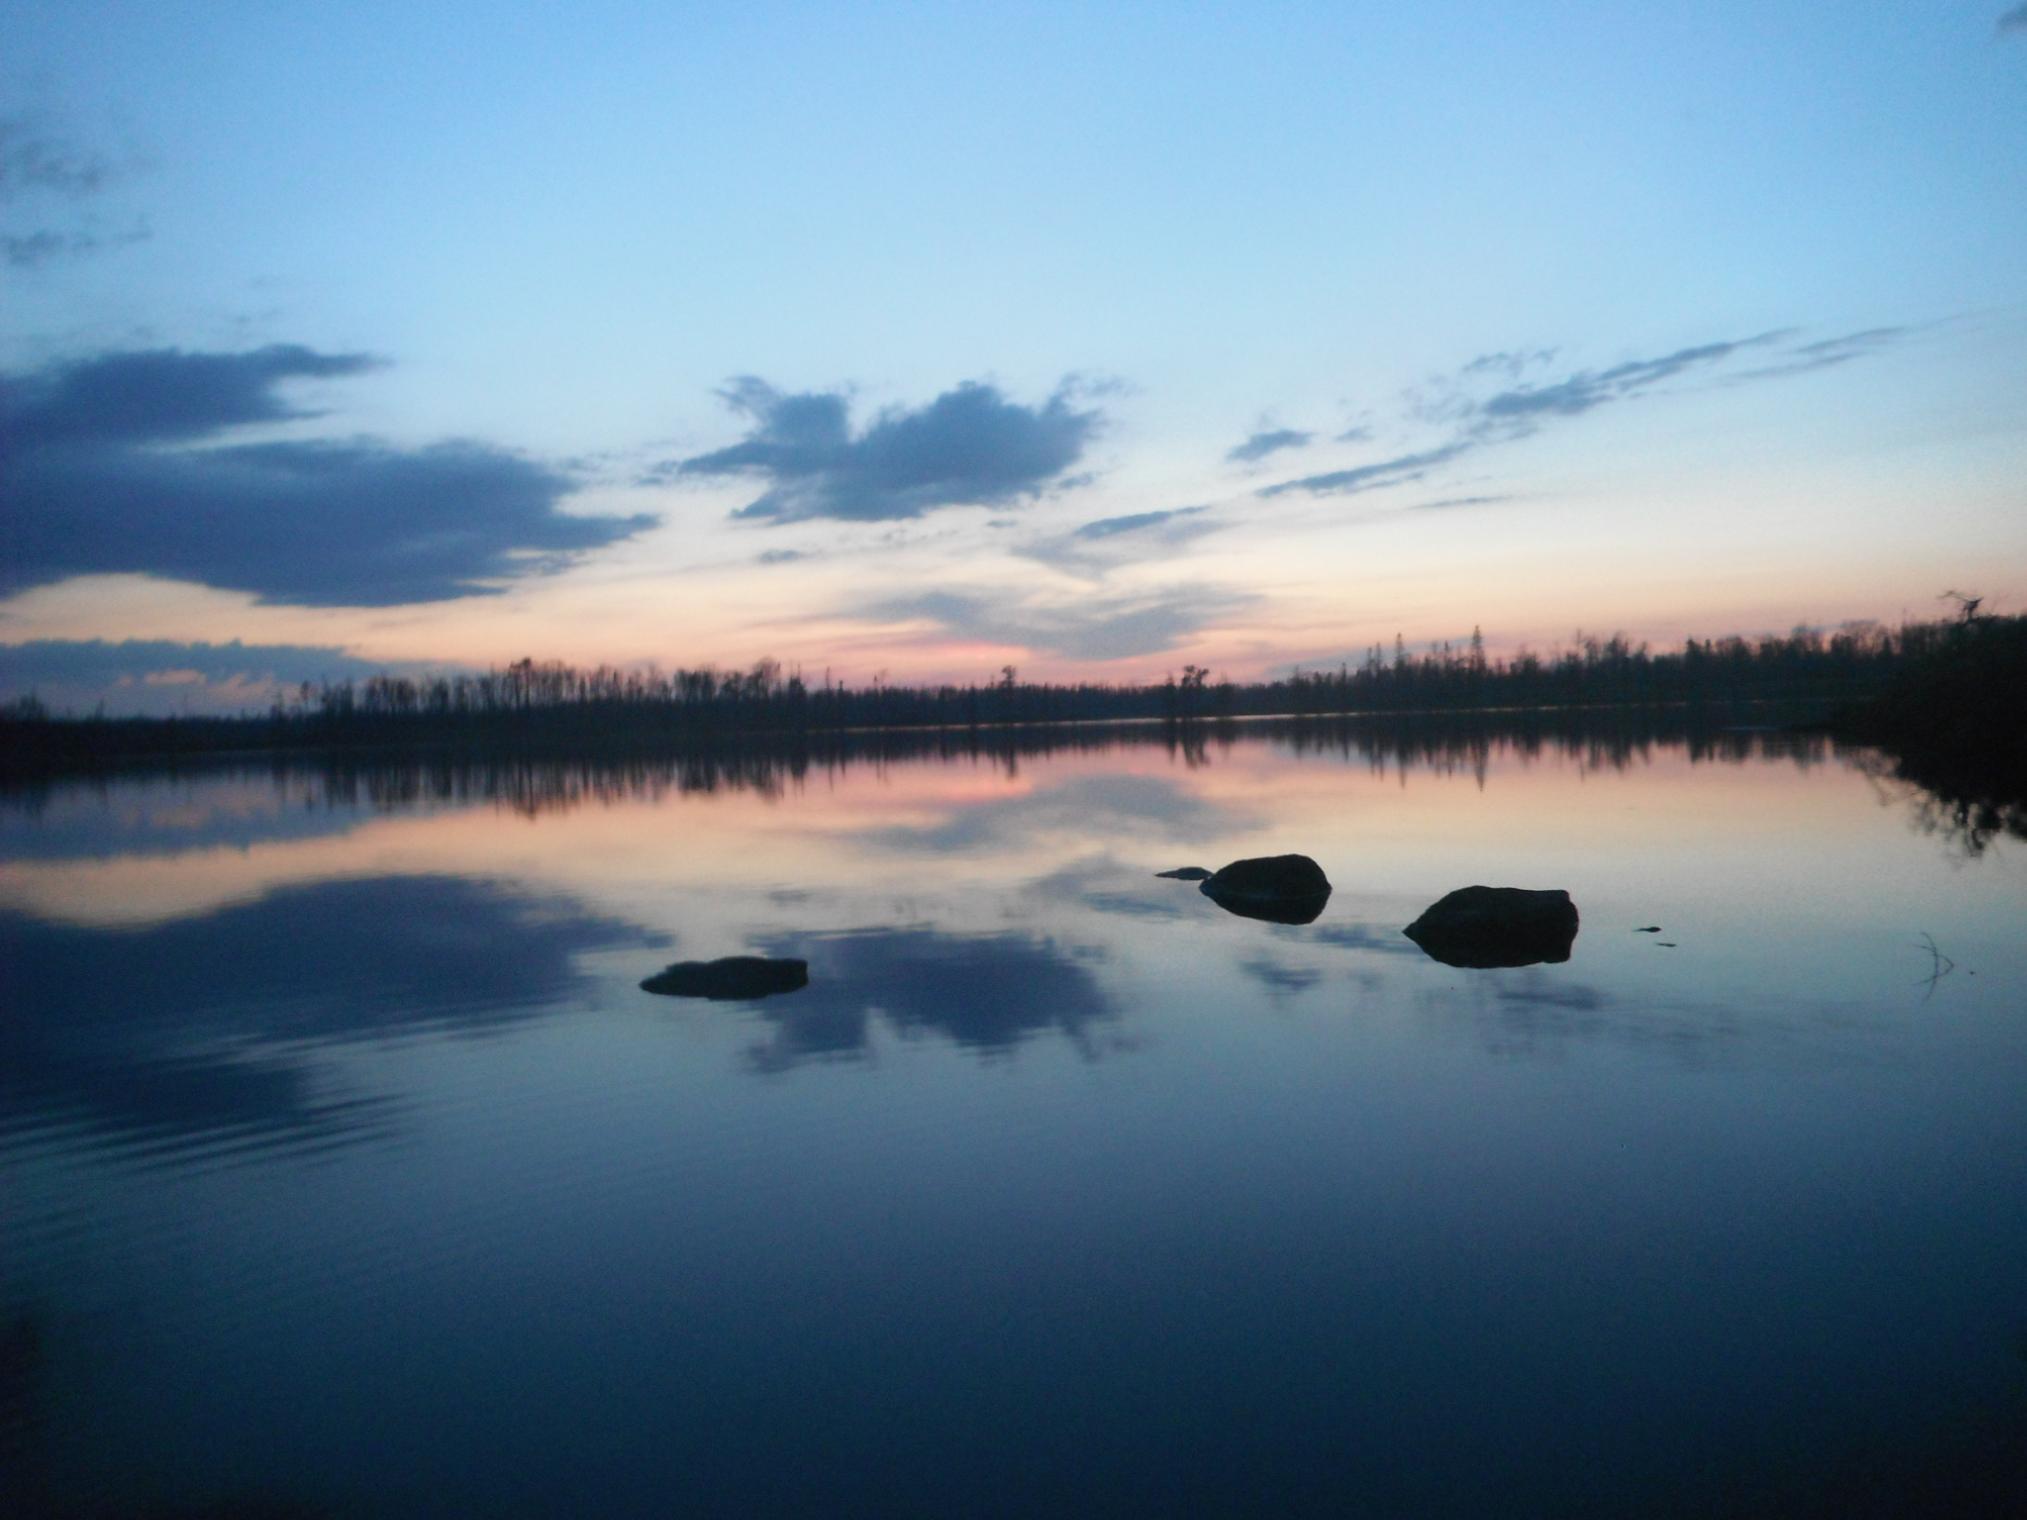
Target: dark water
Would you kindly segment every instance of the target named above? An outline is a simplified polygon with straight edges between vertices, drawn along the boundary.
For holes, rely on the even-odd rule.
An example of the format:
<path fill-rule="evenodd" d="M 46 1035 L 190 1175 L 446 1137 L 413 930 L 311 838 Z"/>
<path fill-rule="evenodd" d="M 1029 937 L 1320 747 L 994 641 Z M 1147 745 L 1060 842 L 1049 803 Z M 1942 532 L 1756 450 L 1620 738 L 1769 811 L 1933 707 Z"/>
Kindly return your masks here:
<path fill-rule="evenodd" d="M 2018 1491 L 2027 1417 L 2027 841 L 1987 835 L 1821 745 L 1765 735 L 1389 735 L 1267 727 L 1235 740 L 1106 739 L 790 761 L 211 770 L 0 797 L 0 1506 L 30 1513 L 570 1514 L 1155 1514 L 1588 1515 L 1988 1512 Z M 1447 890 L 1477 883 L 1568 889 L 1583 923 L 1567 963 L 1470 972 L 1432 961 L 1398 931 Z M 1159 870 L 1290 850 L 1315 856 L 1337 889 L 1310 925 L 1241 919 Z M 740 954 L 806 958 L 808 987 L 755 1003 L 657 999 L 636 984 L 672 961 Z"/>

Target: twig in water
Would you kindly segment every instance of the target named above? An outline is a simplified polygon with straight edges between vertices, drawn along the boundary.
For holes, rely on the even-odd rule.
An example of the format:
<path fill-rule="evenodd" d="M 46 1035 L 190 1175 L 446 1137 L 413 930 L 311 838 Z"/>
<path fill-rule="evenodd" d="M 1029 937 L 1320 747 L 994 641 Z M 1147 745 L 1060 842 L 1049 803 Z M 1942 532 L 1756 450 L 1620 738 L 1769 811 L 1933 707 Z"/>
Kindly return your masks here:
<path fill-rule="evenodd" d="M 1915 948 L 1925 948 L 1931 955 L 1932 967 L 1930 975 L 1917 984 L 1926 986 L 1924 1002 L 1931 998 L 1939 981 L 1955 969 L 1956 963 L 1940 951 L 1931 933 L 1923 932 L 1923 943 L 1917 944 Z"/>

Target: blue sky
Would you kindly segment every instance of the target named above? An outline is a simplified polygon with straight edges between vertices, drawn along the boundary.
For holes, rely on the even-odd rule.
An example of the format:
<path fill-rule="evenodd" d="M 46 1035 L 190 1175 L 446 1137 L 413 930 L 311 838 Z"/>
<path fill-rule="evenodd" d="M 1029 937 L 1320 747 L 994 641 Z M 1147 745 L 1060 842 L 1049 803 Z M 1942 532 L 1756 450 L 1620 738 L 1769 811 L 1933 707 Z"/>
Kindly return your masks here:
<path fill-rule="evenodd" d="M 198 8 L 18 5 L 0 77 L 8 444 L 0 641 L 18 647 L 8 679 L 91 639 L 202 644 L 333 650 L 333 662 L 500 661 L 523 655 L 747 664 L 764 655 L 864 676 L 973 679 L 1010 660 L 1039 675 L 1155 676 L 1190 659 L 1241 675 L 1484 627 L 1504 647 L 1609 626 L 1654 639 L 1929 611 L 1963 581 L 2017 608 L 2027 581 L 2027 18 L 1998 4 L 1607 6 L 253 6 Z M 202 696 L 206 683 L 132 682 L 111 700 Z"/>

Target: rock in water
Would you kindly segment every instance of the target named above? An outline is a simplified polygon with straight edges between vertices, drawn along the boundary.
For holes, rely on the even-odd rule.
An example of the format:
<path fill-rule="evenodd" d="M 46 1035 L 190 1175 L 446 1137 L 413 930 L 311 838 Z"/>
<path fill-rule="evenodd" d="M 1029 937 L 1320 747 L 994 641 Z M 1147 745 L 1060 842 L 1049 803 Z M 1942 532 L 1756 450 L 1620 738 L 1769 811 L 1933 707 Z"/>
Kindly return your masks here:
<path fill-rule="evenodd" d="M 1227 911 L 1240 916 L 1288 924 L 1307 924 L 1319 916 L 1333 889 L 1319 865 L 1307 856 L 1291 854 L 1273 857 L 1250 858 L 1234 862 L 1200 881 L 1200 890 Z"/>
<path fill-rule="evenodd" d="M 1321 868 L 1313 859 L 1298 853 L 1278 856 L 1244 859 L 1231 863 L 1209 876 L 1204 890 L 1233 898 L 1282 899 L 1328 895 L 1331 885 Z"/>
<path fill-rule="evenodd" d="M 1208 879 L 1214 874 L 1205 868 L 1192 866 L 1156 873 L 1157 878 L 1191 881 L 1203 881 Z"/>
<path fill-rule="evenodd" d="M 1568 961 L 1579 926 L 1579 914 L 1567 891 L 1497 888 L 1475 885 L 1447 893 L 1403 932 L 1431 957 L 1448 965 L 1476 969 L 1511 967 Z"/>
<path fill-rule="evenodd" d="M 808 963 L 803 959 L 736 956 L 705 962 L 678 962 L 639 984 L 644 991 L 660 995 L 718 1000 L 748 1000 L 799 990 L 808 984 Z"/>

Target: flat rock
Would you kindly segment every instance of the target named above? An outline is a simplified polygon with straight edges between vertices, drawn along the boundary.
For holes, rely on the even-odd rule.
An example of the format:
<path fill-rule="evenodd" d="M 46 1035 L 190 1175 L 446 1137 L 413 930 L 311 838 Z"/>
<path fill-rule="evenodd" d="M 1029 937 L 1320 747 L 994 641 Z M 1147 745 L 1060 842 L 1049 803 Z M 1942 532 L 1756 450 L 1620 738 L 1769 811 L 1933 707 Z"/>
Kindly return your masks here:
<path fill-rule="evenodd" d="M 798 990 L 808 985 L 808 963 L 803 959 L 736 956 L 705 962 L 678 962 L 640 983 L 642 990 L 659 995 L 717 1000 L 749 1000 Z"/>
<path fill-rule="evenodd" d="M 1579 914 L 1567 891 L 1500 888 L 1475 885 L 1447 893 L 1402 932 L 1434 959 L 1449 965 L 1478 970 L 1568 961 L 1579 926 Z"/>
<path fill-rule="evenodd" d="M 1158 878 L 1191 881 L 1201 881 L 1209 879 L 1214 873 L 1204 868 L 1191 866 L 1155 873 Z"/>

